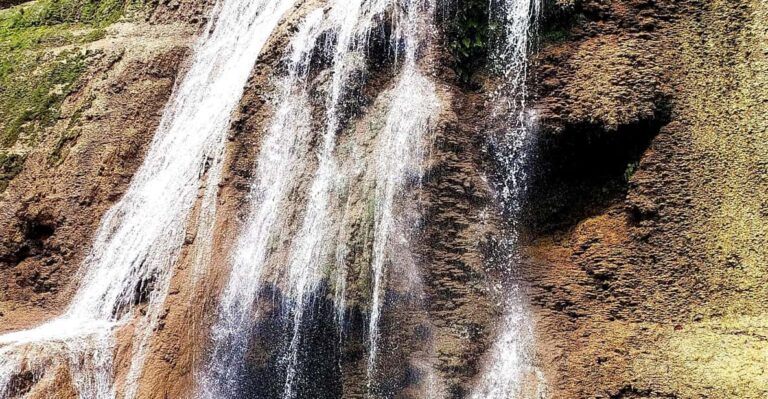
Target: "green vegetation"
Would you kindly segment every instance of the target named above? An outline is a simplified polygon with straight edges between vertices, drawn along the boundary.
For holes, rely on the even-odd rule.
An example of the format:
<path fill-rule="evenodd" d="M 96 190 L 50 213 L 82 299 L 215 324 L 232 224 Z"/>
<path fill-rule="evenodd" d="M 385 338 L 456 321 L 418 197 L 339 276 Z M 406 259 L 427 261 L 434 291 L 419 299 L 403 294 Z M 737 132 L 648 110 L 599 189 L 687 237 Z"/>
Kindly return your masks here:
<path fill-rule="evenodd" d="M 133 0 L 40 0 L 0 11 L 0 192 L 4 190 L 9 180 L 21 171 L 26 153 L 42 139 L 41 134 L 59 119 L 61 105 L 66 97 L 78 89 L 81 76 L 86 69 L 88 60 L 94 53 L 83 50 L 80 46 L 104 38 L 106 26 L 117 21 L 128 11 L 138 9 L 141 3 Z M 59 146 L 77 137 L 66 133 Z M 55 155 L 57 159 L 62 155 L 59 147 Z"/>
<path fill-rule="evenodd" d="M 9 182 L 15 175 L 19 173 L 24 162 L 24 157 L 16 154 L 5 154 L 0 151 L 0 192 L 5 190 Z"/>
<path fill-rule="evenodd" d="M 447 45 L 454 59 L 454 69 L 458 76 L 460 83 L 472 86 L 473 75 L 486 67 L 490 54 L 493 49 L 495 38 L 500 34 L 501 26 L 496 21 L 498 17 L 489 15 L 489 0 L 465 0 L 455 2 L 445 21 L 441 21 L 442 25 L 446 26 Z M 574 6 L 569 1 L 544 0 L 543 7 L 538 34 L 539 40 L 545 43 L 562 42 L 570 39 L 573 27 L 583 22 L 584 15 L 574 12 Z"/>
<path fill-rule="evenodd" d="M 0 27 L 11 29 L 16 29 L 67 24 L 82 24 L 94 27 L 104 27 L 119 20 L 127 10 L 136 8 L 141 4 L 130 0 L 41 0 L 19 6 L 3 12 L 0 18 Z"/>
<path fill-rule="evenodd" d="M 558 43 L 566 41 L 570 38 L 570 33 L 568 29 L 560 26 L 550 26 L 548 30 L 541 31 L 540 38 L 543 43 Z"/>
<path fill-rule="evenodd" d="M 580 6 L 573 1 L 565 0 L 545 0 L 540 21 L 539 35 L 539 39 L 542 45 L 564 42 L 572 39 L 574 30 L 586 24 L 588 20 Z"/>
<path fill-rule="evenodd" d="M 43 56 L 39 58 L 34 56 L 8 57 L 12 60 L 3 59 L 4 71 L 0 72 L 0 116 L 3 126 L 0 146 L 7 148 L 13 146 L 21 136 L 34 140 L 40 129 L 52 125 L 59 116 L 59 107 L 64 98 L 72 92 L 80 75 L 85 67 L 85 55 L 76 51 L 66 51 L 47 59 Z"/>
<path fill-rule="evenodd" d="M 474 73 L 483 67 L 486 63 L 489 50 L 489 42 L 494 26 L 490 23 L 488 11 L 488 0 L 467 0 L 455 2 L 455 8 L 445 22 L 448 47 L 454 59 L 454 68 L 461 84 L 470 84 Z"/>
<path fill-rule="evenodd" d="M 66 156 L 69 143 L 74 142 L 80 135 L 81 131 L 73 126 L 75 124 L 70 121 L 70 124 L 66 131 L 62 134 L 60 136 L 49 155 L 48 160 L 49 165 L 58 165 Z"/>
<path fill-rule="evenodd" d="M 632 162 L 626 165 L 623 177 L 625 182 L 629 182 L 637 170 L 640 163 L 636 162 Z"/>
<path fill-rule="evenodd" d="M 79 126 L 84 111 L 92 105 L 96 97 L 92 94 L 86 101 L 77 108 L 69 119 L 68 125 L 65 131 L 60 136 L 49 155 L 48 160 L 49 165 L 54 166 L 60 164 L 67 156 L 69 147 L 68 144 L 77 140 L 81 133 Z"/>

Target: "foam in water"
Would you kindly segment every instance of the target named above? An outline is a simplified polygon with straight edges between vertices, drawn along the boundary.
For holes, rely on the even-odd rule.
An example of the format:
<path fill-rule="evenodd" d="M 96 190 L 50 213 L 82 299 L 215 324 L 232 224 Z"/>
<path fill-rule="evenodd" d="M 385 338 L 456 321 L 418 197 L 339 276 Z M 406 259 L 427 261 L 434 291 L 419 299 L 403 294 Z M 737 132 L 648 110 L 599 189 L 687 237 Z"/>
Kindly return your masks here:
<path fill-rule="evenodd" d="M 504 399 L 529 397 L 531 385 L 535 386 L 536 395 L 544 395 L 540 376 L 533 363 L 533 322 L 515 269 L 518 262 L 518 230 L 527 181 L 527 170 L 533 138 L 531 125 L 526 107 L 526 87 L 528 55 L 541 5 L 541 0 L 499 0 L 491 3 L 498 9 L 493 17 L 503 28 L 493 59 L 496 68 L 501 74 L 502 81 L 490 100 L 495 104 L 494 117 L 500 123 L 511 126 L 492 139 L 496 149 L 494 155 L 497 164 L 499 177 L 494 185 L 497 201 L 501 207 L 506 230 L 499 239 L 499 246 L 492 261 L 504 266 L 504 287 L 498 287 L 504 303 L 505 315 L 500 325 L 499 334 L 491 350 L 479 382 L 472 394 L 472 399 Z"/>
<path fill-rule="evenodd" d="M 81 269 L 83 276 L 79 289 L 64 315 L 40 327 L 0 337 L 1 354 L 4 360 L 0 365 L 0 383 L 9 380 L 9 376 L 35 364 L 56 363 L 62 360 L 34 360 L 37 355 L 60 358 L 61 350 L 46 351 L 38 348 L 59 348 L 63 342 L 70 361 L 68 366 L 81 398 L 110 398 L 115 396 L 111 363 L 114 341 L 111 336 L 113 329 L 132 320 L 137 299 L 146 299 L 148 305 L 146 315 L 135 320 L 138 332 L 134 335 L 133 356 L 123 396 L 130 399 L 135 393 L 150 334 L 157 322 L 169 285 L 170 273 L 182 244 L 189 217 L 199 192 L 203 189 L 203 225 L 211 221 L 226 136 L 231 113 L 242 95 L 243 88 L 259 53 L 280 18 L 292 6 L 293 0 L 225 0 L 216 6 L 215 17 L 196 47 L 190 68 L 168 104 L 144 162 L 135 175 L 124 197 L 104 216 L 91 250 Z M 7 390 L 7 386 L 0 386 L 0 392 Z"/>

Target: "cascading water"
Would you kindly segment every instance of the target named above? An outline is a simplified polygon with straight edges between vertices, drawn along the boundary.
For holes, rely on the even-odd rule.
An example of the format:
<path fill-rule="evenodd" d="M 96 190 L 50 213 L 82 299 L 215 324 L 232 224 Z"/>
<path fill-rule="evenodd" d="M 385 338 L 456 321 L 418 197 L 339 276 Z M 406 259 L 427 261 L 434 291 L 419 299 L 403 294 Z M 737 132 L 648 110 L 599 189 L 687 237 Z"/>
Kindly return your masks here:
<path fill-rule="evenodd" d="M 216 322 L 212 330 L 213 348 L 211 358 L 200 376 L 200 396 L 206 398 L 220 398 L 236 396 L 239 392 L 238 381 L 252 323 L 252 309 L 261 284 L 263 269 L 270 251 L 269 245 L 272 237 L 281 233 L 281 210 L 292 181 L 296 180 L 302 155 L 308 151 L 308 141 L 310 133 L 310 120 L 307 89 L 305 80 L 315 43 L 321 31 L 323 14 L 320 9 L 309 15 L 291 43 L 288 74 L 281 84 L 279 105 L 263 143 L 257 162 L 256 180 L 250 192 L 251 211 L 232 256 L 232 272 L 222 296 Z"/>
<path fill-rule="evenodd" d="M 533 128 L 530 115 L 526 106 L 526 86 L 528 57 L 540 12 L 541 0 L 498 0 L 490 3 L 493 11 L 492 18 L 503 28 L 497 42 L 497 48 L 492 57 L 493 66 L 501 76 L 501 83 L 493 93 L 490 100 L 494 105 L 494 120 L 502 126 L 508 126 L 492 138 L 493 155 L 498 169 L 494 186 L 496 198 L 504 220 L 502 236 L 498 238 L 498 246 L 495 250 L 492 262 L 502 266 L 502 285 L 497 288 L 497 294 L 502 298 L 505 314 L 499 330 L 499 335 L 491 350 L 487 368 L 482 375 L 472 395 L 473 399 L 502 399 L 530 397 L 530 385 L 534 385 L 535 397 L 544 397 L 544 387 L 532 360 L 533 325 L 516 271 L 516 265 L 519 261 L 518 247 L 519 241 L 518 235 L 522 209 L 528 177 L 527 169 L 533 143 Z"/>
<path fill-rule="evenodd" d="M 434 5 L 423 1 L 389 1 L 337 0 L 326 11 L 316 10 L 305 17 L 287 50 L 288 73 L 281 83 L 277 108 L 258 158 L 254 183 L 250 196 L 251 210 L 232 257 L 232 272 L 222 296 L 217 319 L 212 330 L 213 348 L 210 360 L 201 374 L 200 395 L 209 398 L 223 398 L 241 394 L 242 365 L 257 313 L 254 306 L 266 282 L 283 287 L 285 320 L 291 327 L 281 361 L 285 368 L 283 398 L 297 397 L 301 377 L 299 369 L 303 324 L 306 310 L 315 298 L 327 264 L 336 264 L 336 305 L 339 321 L 343 324 L 345 279 L 344 268 L 338 262 L 338 222 L 335 210 L 341 208 L 336 195 L 343 184 L 339 179 L 345 174 L 339 168 L 335 153 L 336 139 L 340 129 L 340 107 L 353 75 L 364 75 L 366 48 L 370 43 L 371 30 L 381 24 L 386 12 L 391 12 L 395 31 L 390 39 L 394 54 L 404 53 L 405 58 L 392 94 L 384 128 L 377 138 L 375 169 L 375 254 L 372 263 L 373 286 L 369 338 L 368 378 L 373 377 L 378 347 L 378 328 L 385 280 L 385 266 L 392 254 L 388 252 L 393 240 L 397 240 L 395 201 L 406 181 L 419 173 L 423 134 L 439 106 L 433 85 L 419 70 L 416 58 Z M 317 159 L 305 157 L 311 137 L 310 101 L 307 87 L 313 52 L 321 52 L 331 59 L 329 87 L 324 102 L 325 116 L 316 151 Z M 288 193 L 295 189 L 298 173 L 316 164 L 297 232 L 286 231 Z M 290 241 L 284 261 L 286 266 L 277 276 L 265 275 L 265 267 L 276 254 L 271 244 L 286 238 Z"/>
<path fill-rule="evenodd" d="M 306 308 L 316 290 L 321 277 L 322 267 L 333 252 L 335 243 L 333 238 L 329 239 L 334 229 L 335 222 L 332 217 L 333 199 L 332 195 L 337 186 L 338 167 L 334 154 L 336 139 L 339 128 L 339 106 L 345 93 L 345 87 L 352 73 L 364 67 L 363 47 L 374 17 L 385 10 L 386 1 L 376 0 L 372 2 L 340 0 L 333 3 L 330 15 L 331 29 L 336 32 L 336 43 L 332 52 L 333 62 L 331 84 L 326 105 L 326 124 L 318 153 L 318 167 L 309 190 L 306 210 L 300 227 L 294 238 L 288 263 L 288 287 L 286 293 L 291 303 L 287 307 L 292 314 L 293 332 L 286 357 L 287 371 L 283 397 L 289 399 L 296 398 L 297 373 L 301 328 Z"/>
<path fill-rule="evenodd" d="M 46 368 L 66 361 L 80 396 L 86 398 L 110 398 L 116 395 L 112 377 L 112 353 L 114 349 L 113 329 L 131 322 L 137 323 L 133 346 L 133 356 L 126 383 L 122 390 L 124 398 L 134 397 L 151 332 L 156 324 L 168 289 L 170 274 L 182 244 L 190 213 L 201 190 L 204 210 L 197 225 L 211 223 L 230 114 L 241 97 L 243 88 L 261 49 L 281 17 L 292 4 L 292 0 L 224 0 L 216 6 L 215 15 L 196 47 L 190 68 L 174 93 L 143 163 L 122 199 L 106 214 L 98 231 L 91 251 L 80 270 L 83 275 L 80 287 L 66 312 L 58 318 L 35 329 L 0 336 L 0 397 L 8 396 L 10 378 L 25 368 L 41 375 Z M 137 317 L 134 311 L 139 302 L 147 301 L 146 315 Z"/>
<path fill-rule="evenodd" d="M 367 364 L 367 379 L 369 394 L 372 387 L 378 354 L 379 329 L 385 286 L 386 265 L 398 259 L 392 241 L 404 239 L 405 235 L 399 229 L 395 202 L 402 193 L 408 179 L 414 176 L 420 178 L 420 169 L 424 152 L 423 135 L 428 131 L 431 117 L 439 112 L 440 106 L 433 83 L 420 72 L 416 58 L 425 37 L 429 37 L 434 4 L 430 2 L 411 1 L 406 3 L 398 28 L 402 30 L 395 35 L 404 39 L 405 57 L 400 77 L 396 84 L 385 126 L 379 137 L 379 151 L 376 166 L 378 174 L 376 179 L 373 256 L 371 268 L 373 273 L 373 287 L 369 325 L 369 354 Z"/>
<path fill-rule="evenodd" d="M 343 337 L 348 278 L 343 260 L 347 251 L 342 232 L 346 219 L 361 216 L 346 209 L 340 198 L 349 187 L 348 176 L 365 175 L 361 197 L 370 201 L 371 230 L 368 286 L 364 374 L 367 397 L 388 397 L 377 386 L 384 337 L 380 329 L 393 273 L 405 272 L 405 279 L 418 280 L 420 271 L 408 252 L 409 230 L 413 221 L 401 213 L 414 181 L 420 181 L 428 133 L 442 106 L 428 68 L 435 0 L 328 0 L 306 14 L 291 37 L 284 56 L 285 74 L 278 82 L 273 115 L 257 156 L 247 215 L 230 257 L 231 274 L 222 292 L 212 329 L 210 354 L 197 374 L 196 396 L 209 399 L 254 396 L 243 390 L 248 352 L 261 312 L 259 297 L 266 287 L 279 292 L 283 334 L 275 344 L 279 349 L 279 396 L 288 399 L 306 397 L 303 358 L 306 319 L 327 285 L 334 287 L 333 303 L 338 332 Z M 90 253 L 83 265 L 81 286 L 64 315 L 38 328 L 0 336 L 0 397 L 9 397 L 13 376 L 27 370 L 41 377 L 49 368 L 67 366 L 81 398 L 114 398 L 117 394 L 112 368 L 116 328 L 134 323 L 133 354 L 122 393 L 125 398 L 135 397 L 145 357 L 169 288 L 171 271 L 181 249 L 194 207 L 198 207 L 191 285 L 196 283 L 210 257 L 217 197 L 229 121 L 260 51 L 280 19 L 298 0 L 222 0 L 197 46 L 188 74 L 176 89 L 147 155 L 124 197 L 105 216 Z M 492 262 L 506 266 L 499 291 L 506 312 L 484 371 L 470 397 L 478 399 L 520 398 L 532 373 L 533 326 L 513 266 L 517 261 L 518 231 L 532 133 L 525 104 L 528 54 L 541 0 L 493 0 L 493 19 L 503 28 L 493 60 L 502 82 L 490 99 L 496 105 L 493 116 L 505 130 L 491 138 L 498 169 L 494 190 L 506 224 Z M 365 80 L 374 30 L 385 33 L 389 50 L 396 60 L 395 76 L 384 92 L 383 123 L 363 149 L 366 171 L 349 171 L 337 148 L 346 128 L 347 98 L 356 96 L 357 80 Z M 441 397 L 437 371 L 426 369 L 423 397 Z M 417 368 L 432 368 L 427 359 L 416 359 Z M 322 80 L 320 91 L 311 86 Z"/>

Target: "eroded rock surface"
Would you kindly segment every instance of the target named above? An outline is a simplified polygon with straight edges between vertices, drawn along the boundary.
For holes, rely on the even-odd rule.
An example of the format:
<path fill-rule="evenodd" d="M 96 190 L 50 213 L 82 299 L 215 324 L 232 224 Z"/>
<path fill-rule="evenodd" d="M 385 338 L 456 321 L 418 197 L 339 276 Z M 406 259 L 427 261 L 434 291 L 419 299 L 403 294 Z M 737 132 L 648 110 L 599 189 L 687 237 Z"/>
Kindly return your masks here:
<path fill-rule="evenodd" d="M 766 199 L 766 91 L 758 88 L 766 82 L 765 38 L 767 9 L 760 1 L 611 2 L 583 1 L 572 8 L 579 20 L 562 43 L 545 43 L 539 55 L 540 106 L 546 141 L 559 145 L 577 140 L 592 143 L 576 147 L 586 155 L 574 155 L 576 167 L 609 175 L 597 186 L 593 174 L 567 174 L 568 179 L 546 193 L 592 193 L 593 201 L 577 201 L 577 210 L 557 207 L 541 211 L 539 231 L 531 236 L 526 272 L 532 285 L 531 299 L 537 313 L 540 351 L 548 368 L 553 397 L 656 398 L 757 398 L 767 395 L 765 362 L 759 358 L 766 353 L 766 287 L 761 282 L 768 254 L 764 206 Z M 622 166 L 616 159 L 617 146 L 603 143 L 648 142 L 646 148 L 628 153 Z M 541 159 L 542 166 L 558 161 Z"/>

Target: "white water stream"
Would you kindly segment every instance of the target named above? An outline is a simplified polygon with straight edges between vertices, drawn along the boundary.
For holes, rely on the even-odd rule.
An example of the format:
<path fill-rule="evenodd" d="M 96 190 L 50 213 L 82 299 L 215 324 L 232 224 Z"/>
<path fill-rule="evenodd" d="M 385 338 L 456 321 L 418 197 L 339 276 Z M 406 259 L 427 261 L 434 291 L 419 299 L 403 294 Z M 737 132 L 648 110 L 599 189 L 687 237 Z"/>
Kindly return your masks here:
<path fill-rule="evenodd" d="M 233 252 L 231 274 L 221 298 L 216 322 L 212 330 L 212 351 L 211 358 L 200 374 L 199 395 L 204 398 L 226 398 L 238 395 L 239 373 L 247 348 L 253 321 L 253 308 L 262 280 L 262 273 L 270 251 L 270 241 L 282 232 L 284 220 L 281 216 L 281 211 L 286 205 L 288 191 L 295 184 L 301 165 L 302 156 L 308 151 L 311 125 L 306 78 L 315 43 L 322 30 L 323 10 L 317 10 L 308 16 L 290 44 L 288 73 L 281 83 L 277 109 L 263 143 L 257 160 L 256 179 L 250 193 L 250 213 Z"/>
<path fill-rule="evenodd" d="M 31 330 L 15 332 L 0 337 L 0 398 L 10 394 L 8 384 L 14 374 L 26 370 L 41 374 L 50 366 L 67 363 L 80 396 L 84 398 L 111 398 L 117 395 L 112 381 L 113 331 L 120 326 L 134 322 L 137 328 L 133 340 L 133 356 L 125 386 L 121 389 L 122 397 L 130 398 L 135 395 L 151 332 L 154 328 L 168 290 L 171 271 L 183 242 L 191 210 L 202 190 L 202 232 L 212 220 L 225 141 L 231 113 L 241 97 L 243 88 L 261 49 L 282 16 L 293 4 L 293 0 L 223 0 L 215 6 L 214 17 L 196 46 L 190 67 L 168 104 L 144 162 L 137 172 L 124 196 L 105 214 L 90 253 L 82 265 L 80 287 L 66 312 L 55 320 Z M 141 300 L 148 302 L 144 316 L 134 311 Z"/>
<path fill-rule="evenodd" d="M 368 368 L 369 379 L 375 367 L 378 347 L 378 329 L 389 249 L 392 240 L 396 239 L 394 202 L 406 179 L 419 172 L 422 138 L 431 117 L 439 108 L 433 84 L 419 72 L 416 57 L 426 25 L 434 5 L 424 1 L 365 0 L 335 0 L 325 10 L 310 12 L 303 20 L 287 51 L 288 72 L 281 85 L 277 109 L 259 155 L 251 196 L 251 211 L 232 257 L 232 272 L 222 296 L 217 319 L 212 331 L 213 349 L 210 361 L 201 374 L 200 395 L 207 398 L 223 398 L 237 395 L 241 370 L 235 365 L 242 365 L 256 316 L 255 303 L 265 282 L 282 285 L 292 329 L 283 360 L 286 370 L 283 398 L 297 397 L 303 315 L 318 289 L 328 264 L 335 264 L 338 242 L 337 195 L 344 172 L 340 170 L 335 152 L 337 135 L 340 129 L 340 108 L 353 76 L 364 75 L 371 30 L 381 24 L 387 10 L 391 11 L 395 31 L 391 40 L 394 54 L 405 53 L 405 59 L 394 89 L 385 127 L 378 138 L 376 149 L 375 230 L 375 253 L 372 268 L 373 281 Z M 316 160 L 304 158 L 312 134 L 308 93 L 310 61 L 314 52 L 319 52 L 331 59 L 330 78 L 325 105 L 325 116 L 315 151 Z M 296 232 L 285 231 L 288 193 L 296 188 L 297 174 L 314 161 L 317 165 L 307 192 L 306 205 Z M 286 239 L 290 242 L 285 270 L 279 275 L 286 281 L 266 281 L 265 268 L 272 254 L 272 243 Z M 337 269 L 337 309 L 343 316 L 345 280 L 343 267 Z"/>
<path fill-rule="evenodd" d="M 403 220 L 396 212 L 396 204 L 402 194 L 408 179 L 420 179 L 425 149 L 424 135 L 429 131 L 431 118 L 439 113 L 440 105 L 434 84 L 420 71 L 417 58 L 431 32 L 435 3 L 415 0 L 405 3 L 397 25 L 399 30 L 395 36 L 397 41 L 403 41 L 405 55 L 403 67 L 394 90 L 384 129 L 378 136 L 378 151 L 375 165 L 377 174 L 375 196 L 373 257 L 371 267 L 373 274 L 373 289 L 370 308 L 367 377 L 368 390 L 370 394 L 375 377 L 379 351 L 379 328 L 387 280 L 388 265 L 404 258 L 395 252 L 403 247 L 394 241 L 407 239 L 399 223 Z"/>
<path fill-rule="evenodd" d="M 486 361 L 486 368 L 472 394 L 472 399 L 518 399 L 544 396 L 544 383 L 533 362 L 533 322 L 517 272 L 519 239 L 518 232 L 525 193 L 527 187 L 529 162 L 534 140 L 532 122 L 526 105 L 528 68 L 528 58 L 541 8 L 541 0 L 497 0 L 492 2 L 493 10 L 492 17 L 503 29 L 493 56 L 494 65 L 503 79 L 489 101 L 494 105 L 494 119 L 501 126 L 508 126 L 500 136 L 492 138 L 495 146 L 494 156 L 502 178 L 494 185 L 497 201 L 501 207 L 506 224 L 504 233 L 499 239 L 499 247 L 492 262 L 504 265 L 502 286 L 497 287 L 497 294 L 502 298 L 505 315 L 498 329 L 499 333 Z"/>

